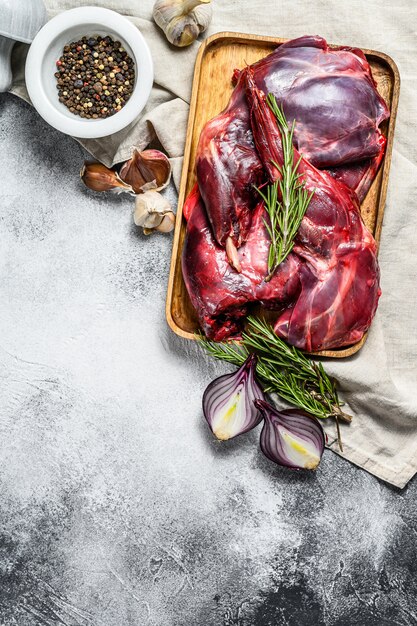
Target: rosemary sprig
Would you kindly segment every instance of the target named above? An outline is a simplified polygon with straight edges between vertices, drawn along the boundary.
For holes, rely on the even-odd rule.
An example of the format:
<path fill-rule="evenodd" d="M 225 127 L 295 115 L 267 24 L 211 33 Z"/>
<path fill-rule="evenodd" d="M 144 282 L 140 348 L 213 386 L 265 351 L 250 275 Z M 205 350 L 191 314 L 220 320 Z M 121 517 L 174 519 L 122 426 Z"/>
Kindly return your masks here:
<path fill-rule="evenodd" d="M 267 97 L 267 101 L 277 120 L 282 140 L 283 162 L 282 167 L 274 162 L 274 166 L 278 169 L 281 178 L 267 187 L 265 193 L 258 188 L 258 192 L 263 199 L 268 219 L 264 221 L 270 237 L 270 245 L 268 259 L 268 274 L 265 280 L 269 281 L 278 267 L 286 258 L 293 248 L 294 240 L 314 192 L 309 193 L 305 188 L 304 182 L 300 180 L 298 169 L 302 156 L 294 165 L 294 158 L 293 137 L 295 125 L 295 121 L 289 126 L 282 108 L 278 106 L 274 95 L 270 93 Z"/>
<path fill-rule="evenodd" d="M 298 349 L 290 346 L 277 336 L 269 324 L 258 318 L 248 317 L 249 325 L 247 331 L 243 333 L 241 342 L 218 343 L 210 341 L 203 337 L 199 336 L 203 346 L 208 353 L 215 358 L 241 366 L 249 354 L 255 351 L 258 355 L 257 374 L 266 392 L 274 392 L 290 403 L 321 419 L 332 417 L 350 422 L 352 417 L 344 413 L 341 409 L 342 404 L 339 400 L 335 385 L 324 370 L 322 363 L 317 363 L 309 359 Z"/>
<path fill-rule="evenodd" d="M 345 421 L 351 422 L 351 416 L 344 413 L 341 409 L 342 404 L 339 400 L 335 384 L 325 371 L 322 362 L 315 362 L 294 346 L 290 346 L 274 332 L 273 327 L 264 320 L 250 316 L 248 320 L 249 324 L 248 330 L 243 334 L 243 344 L 248 351 L 256 352 L 272 369 L 280 371 L 283 376 L 286 390 L 290 385 L 296 395 L 301 390 L 323 405 L 326 417 L 336 416 Z M 306 402 L 312 402 L 309 398 Z"/>

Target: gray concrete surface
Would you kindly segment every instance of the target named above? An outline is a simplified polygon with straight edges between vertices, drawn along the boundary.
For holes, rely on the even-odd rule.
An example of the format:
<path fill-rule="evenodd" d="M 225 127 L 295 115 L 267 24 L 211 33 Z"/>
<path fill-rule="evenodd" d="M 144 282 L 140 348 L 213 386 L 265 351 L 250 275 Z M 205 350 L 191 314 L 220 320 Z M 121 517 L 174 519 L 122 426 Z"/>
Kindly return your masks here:
<path fill-rule="evenodd" d="M 163 313 L 171 244 L 171 236 L 144 237 L 132 224 L 132 199 L 89 193 L 80 183 L 77 173 L 86 155 L 76 142 L 49 128 L 29 106 L 4 93 L 0 98 L 1 181 L 0 204 L 0 410 L 0 625 L 5 626 L 317 626 L 417 625 L 417 480 L 412 481 L 404 491 L 393 489 L 327 451 L 317 474 L 289 473 L 270 464 L 258 451 L 258 431 L 224 445 L 213 441 L 204 423 L 200 408 L 202 391 L 215 374 L 226 371 L 227 367 L 204 359 L 197 348 L 179 340 L 168 330 Z"/>

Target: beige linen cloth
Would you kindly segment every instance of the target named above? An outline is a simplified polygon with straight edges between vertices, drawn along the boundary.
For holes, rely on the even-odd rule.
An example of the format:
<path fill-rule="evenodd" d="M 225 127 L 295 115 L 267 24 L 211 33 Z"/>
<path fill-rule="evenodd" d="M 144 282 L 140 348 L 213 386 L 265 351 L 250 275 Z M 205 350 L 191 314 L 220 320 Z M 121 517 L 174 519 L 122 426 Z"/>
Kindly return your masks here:
<path fill-rule="evenodd" d="M 272 0 L 213 0 L 213 18 L 208 35 L 221 31 L 236 31 L 292 38 L 307 34 L 320 34 L 330 42 L 379 50 L 389 54 L 398 65 L 402 82 L 389 187 L 380 248 L 381 279 L 383 295 L 366 344 L 358 354 L 348 359 L 328 362 L 325 367 L 339 379 L 343 397 L 354 419 L 350 426 L 342 426 L 345 458 L 393 485 L 403 488 L 417 471 L 417 122 L 417 3 L 413 0 L 381 1 L 299 0 L 295 2 Z M 175 164 L 175 183 L 178 183 L 184 144 L 189 102 L 195 58 L 199 42 L 186 49 L 176 49 L 169 45 L 151 18 L 153 0 L 92 0 L 88 2 L 65 0 L 44 0 L 51 17 L 61 10 L 86 5 L 104 6 L 128 16 L 144 35 L 150 47 L 155 65 L 155 82 L 147 108 L 135 125 L 113 136 L 98 140 L 87 140 L 82 143 L 94 156 L 108 165 L 128 159 L 132 144 L 144 149 L 150 140 L 158 138 Z M 14 74 L 13 93 L 27 99 L 23 78 L 25 46 L 18 44 L 13 54 Z M 329 425 L 330 447 L 337 452 L 333 426 Z"/>

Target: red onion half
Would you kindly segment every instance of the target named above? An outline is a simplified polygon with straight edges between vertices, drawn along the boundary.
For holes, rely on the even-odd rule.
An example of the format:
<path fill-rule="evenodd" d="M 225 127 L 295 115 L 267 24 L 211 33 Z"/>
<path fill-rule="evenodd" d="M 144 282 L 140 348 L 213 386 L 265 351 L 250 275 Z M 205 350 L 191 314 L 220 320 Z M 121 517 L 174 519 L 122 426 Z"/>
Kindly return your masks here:
<path fill-rule="evenodd" d="M 210 428 L 218 440 L 227 440 L 250 430 L 259 424 L 262 419 L 262 415 L 255 405 L 255 401 L 264 398 L 264 393 L 256 381 L 255 372 L 257 359 L 256 355 L 251 354 L 240 368 L 235 372 L 221 376 L 210 383 L 203 394 L 203 412 Z"/>
<path fill-rule="evenodd" d="M 260 438 L 260 446 L 263 453 L 272 461 L 280 465 L 300 469 L 316 469 L 320 462 L 325 446 L 325 436 L 322 426 L 316 418 L 298 409 L 291 409 L 283 411 L 279 411 L 264 400 L 255 400 L 255 407 L 261 412 L 264 419 L 264 424 Z"/>

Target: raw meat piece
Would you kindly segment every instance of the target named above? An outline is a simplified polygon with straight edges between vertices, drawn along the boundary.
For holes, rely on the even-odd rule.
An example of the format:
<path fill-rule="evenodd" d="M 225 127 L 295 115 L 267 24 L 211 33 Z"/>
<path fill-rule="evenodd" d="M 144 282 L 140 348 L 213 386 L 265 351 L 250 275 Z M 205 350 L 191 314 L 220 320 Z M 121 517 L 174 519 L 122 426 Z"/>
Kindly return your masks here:
<path fill-rule="evenodd" d="M 231 250 L 230 256 L 236 259 L 235 248 L 240 246 L 247 238 L 251 220 L 251 210 L 255 203 L 253 189 L 253 185 L 259 185 L 263 177 L 263 168 L 254 146 L 244 88 L 239 83 L 234 91 L 228 106 L 222 113 L 208 122 L 202 131 L 198 148 L 196 165 L 199 188 L 204 201 L 216 241 L 222 246 L 228 246 Z"/>
<path fill-rule="evenodd" d="M 343 182 L 352 190 L 356 192 L 359 202 L 362 203 L 375 177 L 384 158 L 386 142 L 386 139 L 382 134 L 379 141 L 381 146 L 381 150 L 378 156 L 355 163 L 344 166 L 340 166 L 326 169 L 329 174 L 339 182 Z"/>
<path fill-rule="evenodd" d="M 237 273 L 230 267 L 225 251 L 214 239 L 198 189 L 196 185 L 190 194 L 184 207 L 184 214 L 187 220 L 187 232 L 182 253 L 182 267 L 185 283 L 192 303 L 197 312 L 201 327 L 209 338 L 221 341 L 231 336 L 238 337 L 250 302 L 260 302 L 265 306 L 271 308 L 282 307 L 293 300 L 300 290 L 299 274 L 301 263 L 297 257 L 291 254 L 279 268 L 270 282 L 263 282 L 267 271 L 267 261 L 269 241 L 264 222 L 265 211 L 261 203 L 254 209 L 252 225 L 247 241 L 238 251 L 241 273 Z"/>
<path fill-rule="evenodd" d="M 272 53 L 252 66 L 256 85 L 266 93 L 272 92 L 283 105 L 289 122 L 296 118 L 295 145 L 311 163 L 319 167 L 333 167 L 375 157 L 382 152 L 381 134 L 377 126 L 390 115 L 387 106 L 376 90 L 368 62 L 360 50 L 349 48 L 329 49 L 325 40 L 317 36 L 306 36 L 288 42 L 280 46 Z M 208 122 L 203 129 L 197 152 L 197 179 L 216 241 L 224 247 L 228 243 L 229 256 L 236 265 L 236 249 L 247 239 L 253 204 L 253 185 L 260 185 L 262 167 L 254 147 L 242 82 L 239 79 L 226 110 Z M 361 174 L 356 168 L 352 173 L 346 169 L 338 175 L 350 182 L 364 181 L 361 193 L 368 187 L 375 172 L 368 162 Z M 242 73 L 237 71 L 235 78 Z"/>
<path fill-rule="evenodd" d="M 379 269 L 374 238 L 362 222 L 357 196 L 343 184 L 339 183 L 328 174 L 315 168 L 306 159 L 302 158 L 298 169 L 308 191 L 315 191 L 299 230 L 293 252 L 304 262 L 299 271 L 301 287 L 292 306 L 280 315 L 274 330 L 291 344 L 307 351 L 314 351 L 344 346 L 358 341 L 369 327 L 375 313 L 380 293 L 379 284 Z M 249 68 L 245 73 L 247 78 L 247 95 L 251 113 L 252 126 L 256 147 L 271 181 L 277 180 L 279 174 L 273 162 L 282 165 L 283 159 L 281 139 L 275 117 L 267 104 L 265 94 L 255 86 L 251 72 Z M 294 163 L 299 159 L 299 153 L 294 148 Z"/>
<path fill-rule="evenodd" d="M 347 47 L 329 48 L 327 42 L 319 36 L 305 36 L 284 43 L 268 56 L 252 66 L 256 85 L 265 93 L 273 93 L 279 104 L 283 105 L 289 124 L 295 119 L 294 145 L 303 156 L 315 166 L 323 168 L 349 163 L 376 156 L 381 150 L 379 125 L 389 117 L 389 109 L 376 89 L 369 64 L 361 50 Z"/>

